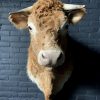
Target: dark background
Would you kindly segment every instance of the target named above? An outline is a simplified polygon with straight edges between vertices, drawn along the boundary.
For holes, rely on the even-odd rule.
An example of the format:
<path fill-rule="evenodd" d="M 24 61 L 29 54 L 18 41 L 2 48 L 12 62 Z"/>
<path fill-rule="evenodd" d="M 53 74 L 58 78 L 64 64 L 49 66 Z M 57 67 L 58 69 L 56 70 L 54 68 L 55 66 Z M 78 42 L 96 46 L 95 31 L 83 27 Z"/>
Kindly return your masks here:
<path fill-rule="evenodd" d="M 63 90 L 59 95 L 58 98 L 63 98 L 59 100 L 100 100 L 100 73 L 99 69 L 100 65 L 100 0 L 61 0 L 67 3 L 85 4 L 87 9 L 87 13 L 83 20 L 78 24 L 73 26 L 72 24 L 69 28 L 69 35 L 70 45 L 74 60 L 74 71 L 69 81 L 65 86 Z M 44 100 L 43 94 L 39 91 L 39 90 L 28 78 L 26 73 L 26 69 L 27 53 L 29 42 L 29 35 L 27 30 L 18 30 L 11 25 L 8 20 L 8 13 L 14 11 L 16 11 L 29 6 L 35 1 L 33 0 L 0 0 L 0 100 Z M 64 99 L 64 94 L 66 97 L 66 99 Z M 58 100 L 60 99 L 55 99 Z"/>

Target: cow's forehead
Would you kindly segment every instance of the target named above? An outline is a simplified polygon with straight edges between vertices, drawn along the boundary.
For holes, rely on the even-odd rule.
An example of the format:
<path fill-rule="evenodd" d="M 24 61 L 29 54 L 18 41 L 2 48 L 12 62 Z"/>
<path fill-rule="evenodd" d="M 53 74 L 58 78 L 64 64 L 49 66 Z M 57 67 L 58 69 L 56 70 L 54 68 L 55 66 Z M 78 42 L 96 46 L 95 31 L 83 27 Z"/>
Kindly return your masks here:
<path fill-rule="evenodd" d="M 48 31 L 49 30 L 54 31 L 52 30 L 57 31 L 65 21 L 66 18 L 64 13 L 61 7 L 62 5 L 61 3 L 61 6 L 59 2 L 59 5 L 56 5 L 54 4 L 50 6 L 49 4 L 49 6 L 45 4 L 46 5 L 40 5 L 40 3 L 37 3 L 33 5 L 33 10 L 29 17 L 29 21 L 32 23 L 33 22 L 38 29 Z"/>
<path fill-rule="evenodd" d="M 39 0 L 38 2 L 35 3 L 35 4 L 33 4 L 33 10 L 32 10 L 32 14 L 31 15 L 33 16 L 34 15 L 40 19 L 47 16 L 53 16 L 55 11 L 56 12 L 56 11 L 62 11 L 62 3 L 57 0 L 55 0 L 56 2 L 53 2 L 54 0 L 47 0 L 47 1 L 44 0 Z M 47 1 L 49 1 L 48 3 Z M 39 2 L 40 1 L 40 2 Z M 53 3 L 52 2 L 53 2 Z"/>

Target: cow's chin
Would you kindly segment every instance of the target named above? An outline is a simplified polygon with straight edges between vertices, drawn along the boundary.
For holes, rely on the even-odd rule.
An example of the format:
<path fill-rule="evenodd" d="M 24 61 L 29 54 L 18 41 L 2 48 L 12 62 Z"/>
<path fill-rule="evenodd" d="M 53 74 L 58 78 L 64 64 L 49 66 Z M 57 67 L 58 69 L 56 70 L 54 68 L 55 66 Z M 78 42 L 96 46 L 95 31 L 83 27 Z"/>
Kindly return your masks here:
<path fill-rule="evenodd" d="M 51 66 L 54 67 L 54 68 L 63 66 L 64 62 L 65 64 L 65 59 L 63 59 L 63 60 L 58 62 L 54 65 Z"/>
<path fill-rule="evenodd" d="M 58 63 L 54 65 L 48 65 L 43 67 L 53 68 L 51 69 L 56 68 L 63 66 L 64 63 L 59 63 L 58 65 Z"/>

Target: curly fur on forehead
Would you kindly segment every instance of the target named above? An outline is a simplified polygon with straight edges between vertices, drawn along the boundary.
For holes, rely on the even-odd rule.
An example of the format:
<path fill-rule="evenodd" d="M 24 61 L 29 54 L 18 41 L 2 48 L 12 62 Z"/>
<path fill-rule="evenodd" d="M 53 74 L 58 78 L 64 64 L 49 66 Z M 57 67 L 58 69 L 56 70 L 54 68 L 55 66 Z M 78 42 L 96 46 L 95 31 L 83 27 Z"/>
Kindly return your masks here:
<path fill-rule="evenodd" d="M 65 18 L 64 14 L 62 10 L 62 6 L 63 6 L 61 2 L 58 0 L 39 0 L 33 5 L 33 9 L 34 9 L 30 16 L 31 19 L 35 19 L 35 23 L 39 29 L 40 30 L 42 31 L 43 29 L 47 32 L 50 31 L 48 32 L 52 31 L 54 32 L 58 30 L 61 25 L 61 21 Z"/>
<path fill-rule="evenodd" d="M 47 10 L 52 9 L 59 10 L 57 9 L 62 9 L 63 5 L 60 0 L 39 0 L 37 1 L 38 5 L 37 4 L 38 8 L 40 6 L 46 9 Z"/>

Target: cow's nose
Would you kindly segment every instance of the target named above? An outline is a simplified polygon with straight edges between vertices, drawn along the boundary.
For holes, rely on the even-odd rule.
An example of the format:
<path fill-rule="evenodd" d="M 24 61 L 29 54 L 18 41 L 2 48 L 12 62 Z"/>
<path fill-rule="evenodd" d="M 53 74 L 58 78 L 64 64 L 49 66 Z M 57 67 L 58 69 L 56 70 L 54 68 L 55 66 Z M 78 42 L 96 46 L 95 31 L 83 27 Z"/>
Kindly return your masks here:
<path fill-rule="evenodd" d="M 62 51 L 60 50 L 43 50 L 39 52 L 38 58 L 38 62 L 40 65 L 47 66 L 58 66 L 62 64 L 63 64 L 64 60 L 64 55 Z"/>

